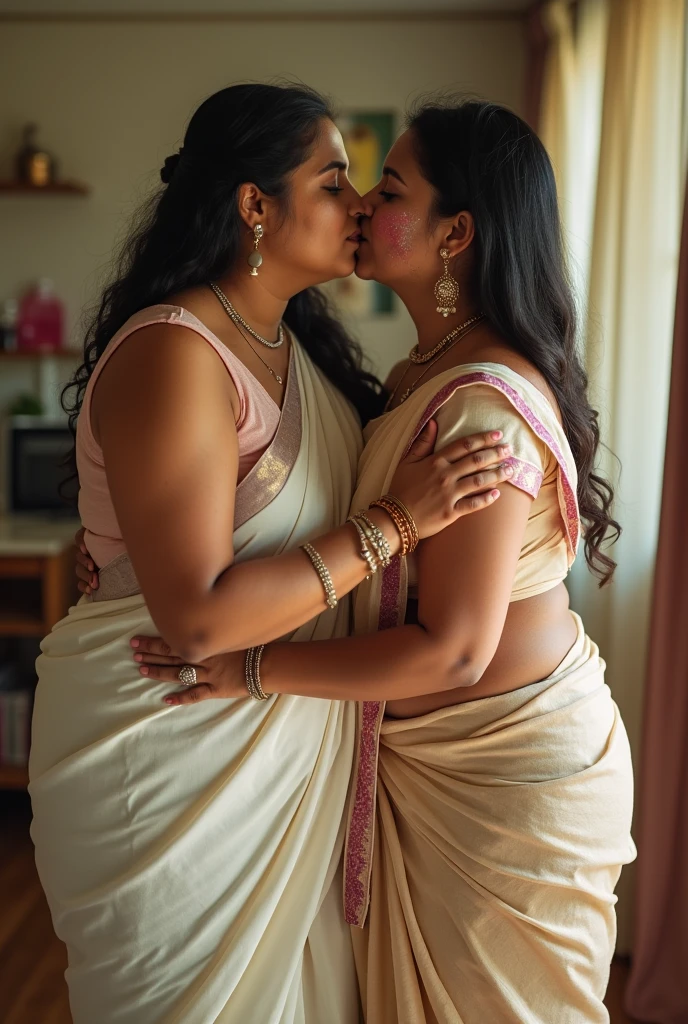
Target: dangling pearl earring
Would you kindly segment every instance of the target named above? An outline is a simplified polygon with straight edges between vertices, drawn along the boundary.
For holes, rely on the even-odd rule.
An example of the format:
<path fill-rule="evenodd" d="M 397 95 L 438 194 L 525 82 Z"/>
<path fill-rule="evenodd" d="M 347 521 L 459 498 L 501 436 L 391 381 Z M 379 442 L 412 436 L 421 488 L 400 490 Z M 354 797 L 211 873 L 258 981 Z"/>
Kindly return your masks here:
<path fill-rule="evenodd" d="M 257 224 L 254 228 L 254 250 L 249 256 L 247 261 L 251 269 L 249 271 L 251 276 L 258 276 L 258 268 L 263 264 L 263 258 L 258 249 L 259 245 L 264 233 L 261 225 Z"/>
<path fill-rule="evenodd" d="M 439 253 L 444 263 L 444 270 L 442 275 L 435 285 L 434 294 L 438 304 L 436 311 L 446 318 L 451 314 L 456 314 L 456 306 L 460 293 L 460 287 L 455 278 L 450 274 L 448 269 L 450 254 L 448 249 L 442 248 Z"/>

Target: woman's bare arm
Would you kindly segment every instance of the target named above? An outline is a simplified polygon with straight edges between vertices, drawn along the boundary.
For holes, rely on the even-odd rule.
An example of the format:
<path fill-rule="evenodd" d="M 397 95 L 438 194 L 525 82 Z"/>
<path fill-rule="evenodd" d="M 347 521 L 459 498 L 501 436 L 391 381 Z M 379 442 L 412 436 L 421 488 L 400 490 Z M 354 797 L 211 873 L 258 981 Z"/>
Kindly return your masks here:
<path fill-rule="evenodd" d="M 94 391 L 94 428 L 102 447 L 111 496 L 126 547 L 156 626 L 167 643 L 188 662 L 198 662 L 223 651 L 238 650 L 282 636 L 326 609 L 323 586 L 303 551 L 233 565 L 232 529 L 238 461 L 238 444 L 234 415 L 236 395 L 228 373 L 212 348 L 179 325 L 156 325 L 139 330 L 113 354 Z M 347 524 L 317 539 L 317 548 L 329 570 L 338 596 L 346 594 L 363 580 L 367 571 L 354 528 Z M 386 535 L 393 552 L 399 551 L 399 535 L 385 512 L 375 509 L 370 516 Z M 471 500 L 477 505 L 493 503 L 488 494 Z"/>
<path fill-rule="evenodd" d="M 403 699 L 476 684 L 492 660 L 500 641 L 531 501 L 529 496 L 507 484 L 500 501 L 480 515 L 466 517 L 421 544 L 418 550 L 419 624 L 402 626 L 368 635 L 299 644 L 275 643 L 265 649 L 260 670 L 265 691 L 331 699 L 380 700 Z M 169 704 L 186 704 L 209 698 L 247 696 L 243 652 L 212 658 L 198 667 L 198 686 L 166 696 Z M 158 638 L 138 637 L 132 642 L 143 674 L 154 680 L 177 684 L 180 660 Z"/>
<path fill-rule="evenodd" d="M 476 684 L 492 661 L 502 634 L 531 498 L 511 485 L 502 486 L 502 499 L 481 515 L 463 518 L 441 533 L 421 543 L 417 553 L 419 606 L 418 625 L 407 625 L 370 635 L 301 644 L 275 643 L 265 650 L 260 673 L 265 691 L 335 699 L 376 700 L 401 699 Z"/>

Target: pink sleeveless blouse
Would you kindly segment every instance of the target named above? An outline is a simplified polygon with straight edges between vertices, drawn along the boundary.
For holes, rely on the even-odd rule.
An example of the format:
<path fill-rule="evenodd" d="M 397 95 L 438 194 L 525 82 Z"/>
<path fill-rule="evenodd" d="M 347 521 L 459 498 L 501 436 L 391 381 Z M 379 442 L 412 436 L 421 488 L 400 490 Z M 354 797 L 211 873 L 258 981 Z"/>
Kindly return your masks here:
<path fill-rule="evenodd" d="M 137 330 L 153 324 L 168 323 L 186 327 L 202 337 L 215 349 L 231 377 L 239 397 L 240 409 L 237 427 L 239 450 L 238 482 L 242 480 L 258 461 L 272 441 L 280 421 L 280 409 L 260 383 L 234 354 L 195 316 L 181 307 L 161 304 L 143 309 L 130 318 L 114 337 L 99 360 L 87 386 L 77 428 L 76 453 L 80 484 L 79 503 L 80 518 L 85 529 L 85 544 L 100 569 L 126 550 L 108 488 L 102 451 L 94 437 L 91 424 L 91 401 L 94 386 L 105 364 L 122 341 Z"/>

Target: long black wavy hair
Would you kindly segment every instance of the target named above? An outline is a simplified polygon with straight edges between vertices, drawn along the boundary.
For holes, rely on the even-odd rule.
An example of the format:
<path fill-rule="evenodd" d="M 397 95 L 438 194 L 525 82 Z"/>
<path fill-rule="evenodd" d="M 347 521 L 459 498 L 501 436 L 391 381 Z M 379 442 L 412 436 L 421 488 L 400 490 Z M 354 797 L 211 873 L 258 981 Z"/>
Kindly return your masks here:
<path fill-rule="evenodd" d="M 136 311 L 165 301 L 171 295 L 220 277 L 234 265 L 239 255 L 242 224 L 237 201 L 239 187 L 250 180 L 264 192 L 283 201 L 286 211 L 289 200 L 289 175 L 306 160 L 324 119 L 333 118 L 329 105 L 317 92 L 301 85 L 240 84 L 226 88 L 207 98 L 191 117 L 180 152 L 166 159 L 160 174 L 164 187 L 148 200 L 116 258 L 115 273 L 86 329 L 84 360 L 62 392 L 62 404 L 74 435 L 88 380 L 110 340 Z M 283 317 L 313 361 L 356 408 L 364 423 L 383 411 L 381 383 L 364 368 L 362 351 L 334 316 L 322 291 L 311 287 L 290 299 Z M 75 449 L 67 459 L 72 481 L 76 475 Z"/>
<path fill-rule="evenodd" d="M 614 493 L 609 481 L 594 471 L 600 436 L 597 412 L 591 407 L 587 393 L 588 381 L 577 351 L 576 311 L 566 265 L 554 175 L 546 150 L 533 130 L 513 112 L 493 103 L 469 99 L 423 103 L 410 113 L 407 119 L 420 169 L 436 193 L 435 214 L 447 218 L 463 210 L 471 212 L 475 223 L 475 299 L 494 327 L 541 372 L 556 397 L 578 472 L 578 501 L 584 528 L 586 561 L 602 585 L 610 580 L 617 565 L 602 548 L 605 542 L 617 540 L 622 528 L 611 515 Z"/>

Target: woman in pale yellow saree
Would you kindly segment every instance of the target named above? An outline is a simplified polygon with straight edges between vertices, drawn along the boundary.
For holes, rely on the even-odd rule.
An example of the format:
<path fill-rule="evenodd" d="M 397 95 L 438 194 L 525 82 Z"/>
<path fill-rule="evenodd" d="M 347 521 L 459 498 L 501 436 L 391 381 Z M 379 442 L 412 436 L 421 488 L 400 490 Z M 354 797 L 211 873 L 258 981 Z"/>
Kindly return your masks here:
<path fill-rule="evenodd" d="M 388 486 L 396 467 L 429 421 L 438 425 L 438 445 L 495 424 L 512 447 L 511 476 L 498 503 L 422 542 L 413 556 L 395 559 L 355 591 L 355 637 L 305 645 L 269 645 L 260 672 L 265 691 L 361 701 L 345 865 L 344 907 L 351 926 L 367 1024 L 600 1024 L 609 1018 L 603 1003 L 615 938 L 614 891 L 622 866 L 635 857 L 631 837 L 632 773 L 627 735 L 604 678 L 604 661 L 571 610 L 563 583 L 584 534 L 586 561 L 605 583 L 615 567 L 602 542 L 619 530 L 610 513 L 612 489 L 593 469 L 599 435 L 577 354 L 574 310 L 564 268 L 553 173 L 542 145 L 520 118 L 493 104 L 467 102 L 421 108 L 388 155 L 382 183 L 368 198 L 374 210 L 363 222 L 357 273 L 392 286 L 408 307 L 418 330 L 418 345 L 390 376 L 388 412 L 367 426 L 352 510 L 364 509 Z M 244 663 L 234 654 L 200 665 L 197 688 L 165 698 L 177 706 L 245 691 Z M 146 640 L 143 673 L 173 683 L 175 659 L 166 664 L 156 641 Z"/>
<path fill-rule="evenodd" d="M 429 699 L 364 702 L 360 714 L 360 737 L 346 858 L 345 909 L 354 932 L 359 974 L 368 1022 L 395 1022 L 596 1022 L 608 1019 L 602 1003 L 615 939 L 614 890 L 622 865 L 634 857 L 631 839 L 632 779 L 627 735 L 604 679 L 604 663 L 577 616 L 571 615 L 571 647 L 554 670 L 542 680 L 501 692 L 513 669 L 493 665 L 473 689 L 496 694 L 476 699 L 470 690 Z M 575 462 L 551 405 L 531 383 L 504 364 L 471 362 L 444 372 L 413 393 L 403 406 L 369 426 L 353 505 L 364 508 L 430 414 L 438 419 L 440 444 L 490 419 L 504 431 L 514 450 L 512 485 L 532 498 L 509 601 L 511 605 L 553 590 L 573 561 L 579 534 Z M 402 623 L 427 579 L 409 559 L 355 596 L 356 632 Z M 523 643 L 538 644 L 537 632 Z"/>

